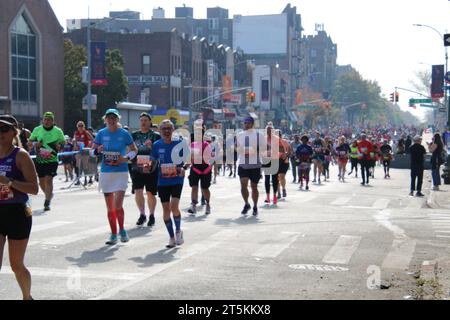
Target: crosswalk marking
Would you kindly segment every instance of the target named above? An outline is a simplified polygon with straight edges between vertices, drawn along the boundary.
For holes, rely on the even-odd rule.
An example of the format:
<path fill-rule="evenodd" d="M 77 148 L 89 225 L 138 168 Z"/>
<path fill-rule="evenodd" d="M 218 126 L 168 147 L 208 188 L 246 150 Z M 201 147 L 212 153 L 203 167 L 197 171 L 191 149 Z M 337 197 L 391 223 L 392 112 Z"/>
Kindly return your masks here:
<path fill-rule="evenodd" d="M 389 199 L 378 199 L 372 204 L 372 208 L 376 209 L 383 210 L 387 208 L 390 201 Z"/>
<path fill-rule="evenodd" d="M 391 250 L 388 254 L 383 261 L 382 266 L 383 269 L 394 269 L 405 270 L 409 268 L 409 264 L 413 256 L 415 249 L 416 245 L 416 241 L 411 239 L 395 239 L 392 246 Z"/>
<path fill-rule="evenodd" d="M 352 199 L 349 197 L 339 197 L 339 198 L 330 203 L 330 205 L 335 206 L 341 206 L 346 204 Z"/>
<path fill-rule="evenodd" d="M 434 232 L 439 233 L 450 233 L 450 230 L 437 230 Z"/>
<path fill-rule="evenodd" d="M 283 252 L 283 251 L 291 246 L 291 244 L 295 242 L 299 236 L 299 234 L 285 234 L 279 239 L 273 240 L 274 243 L 264 245 L 251 256 L 262 258 L 275 258 Z"/>
<path fill-rule="evenodd" d="M 407 209 L 420 209 L 422 207 L 423 203 L 423 201 L 418 199 L 413 198 L 412 200 L 411 198 L 406 208 Z"/>
<path fill-rule="evenodd" d="M 450 238 L 450 234 L 449 236 L 443 235 L 436 235 L 437 238 Z"/>
<path fill-rule="evenodd" d="M 332 248 L 328 252 L 323 259 L 322 262 L 330 264 L 348 264 L 352 256 L 357 249 L 362 238 L 359 236 L 355 236 L 341 235 Z"/>
<path fill-rule="evenodd" d="M 55 228 L 66 225 L 76 223 L 72 221 L 57 221 L 53 222 L 44 224 L 34 225 L 32 228 L 32 233 L 43 231 Z"/>
<path fill-rule="evenodd" d="M 110 233 L 109 227 L 103 226 L 103 227 L 87 230 L 69 235 L 58 237 L 54 237 L 43 239 L 37 240 L 33 240 L 29 242 L 29 246 L 38 245 L 53 245 L 58 246 L 66 245 L 98 235 L 106 235 Z"/>

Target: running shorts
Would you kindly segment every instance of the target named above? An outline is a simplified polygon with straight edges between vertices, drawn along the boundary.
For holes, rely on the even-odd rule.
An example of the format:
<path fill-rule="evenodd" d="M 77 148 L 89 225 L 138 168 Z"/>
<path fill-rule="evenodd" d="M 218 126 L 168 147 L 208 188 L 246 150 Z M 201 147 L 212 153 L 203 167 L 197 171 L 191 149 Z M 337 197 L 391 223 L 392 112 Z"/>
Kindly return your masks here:
<path fill-rule="evenodd" d="M 36 167 L 36 170 L 39 178 L 43 178 L 48 176 L 53 177 L 55 177 L 57 174 L 58 166 L 58 162 L 42 163 L 40 163 L 36 161 L 35 163 Z"/>
<path fill-rule="evenodd" d="M 4 236 L 11 240 L 24 240 L 29 238 L 31 232 L 32 222 L 32 216 L 27 214 L 27 208 L 25 204 L 0 204 L 0 235 Z"/>
<path fill-rule="evenodd" d="M 137 190 L 144 189 L 144 186 L 146 191 L 152 193 L 155 197 L 157 194 L 157 189 L 158 175 L 156 171 L 152 173 L 148 174 L 141 173 L 133 170 L 131 172 L 132 188 L 133 190 Z"/>
<path fill-rule="evenodd" d="M 201 190 L 202 189 L 208 189 L 211 185 L 212 175 L 212 171 L 207 174 L 199 174 L 195 172 L 195 171 L 191 169 L 190 172 L 188 179 L 189 179 L 189 183 L 190 187 L 198 186 L 200 181 Z"/>
<path fill-rule="evenodd" d="M 176 184 L 178 185 L 164 186 L 158 186 L 158 194 L 161 201 L 161 203 L 165 203 L 170 202 L 171 198 L 175 198 L 180 199 L 181 197 L 182 192 L 183 184 Z"/>
<path fill-rule="evenodd" d="M 238 174 L 241 179 L 244 178 L 249 178 L 250 181 L 254 184 L 258 184 L 261 178 L 261 170 L 260 168 L 250 169 L 245 169 L 240 166 L 238 168 Z"/>

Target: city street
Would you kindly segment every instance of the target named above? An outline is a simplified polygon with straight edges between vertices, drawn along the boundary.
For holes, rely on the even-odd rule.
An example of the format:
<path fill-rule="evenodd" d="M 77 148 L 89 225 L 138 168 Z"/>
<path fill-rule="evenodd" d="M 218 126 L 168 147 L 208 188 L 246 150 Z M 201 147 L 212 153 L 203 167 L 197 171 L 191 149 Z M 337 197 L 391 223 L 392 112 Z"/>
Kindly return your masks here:
<path fill-rule="evenodd" d="M 158 201 L 155 228 L 137 228 L 135 224 L 138 215 L 130 185 L 125 200 L 126 223 L 131 238 L 129 242 L 110 247 L 105 245 L 109 232 L 104 201 L 95 184 L 86 190 L 78 187 L 62 191 L 69 184 L 62 181 L 62 174 L 55 178 L 55 195 L 50 212 L 42 212 L 43 198 L 42 193 L 32 199 L 34 213 L 33 228 L 25 262 L 33 277 L 32 294 L 35 299 L 183 299 L 228 299 L 412 299 L 422 297 L 418 283 L 424 262 L 449 257 L 450 227 L 450 210 L 432 209 L 427 206 L 427 198 L 409 197 L 409 170 L 392 170 L 390 180 L 383 179 L 382 167 L 378 167 L 369 187 L 362 187 L 359 180 L 349 176 L 345 184 L 337 181 L 337 166 L 332 166 L 331 181 L 319 185 L 311 184 L 310 192 L 298 191 L 298 185 L 292 183 L 291 171 L 287 175 L 287 198 L 280 201 L 276 207 L 264 205 L 264 185 L 262 180 L 259 185 L 260 194 L 259 217 L 240 215 L 243 206 L 238 179 L 219 176 L 216 184 L 212 186 L 212 214 L 206 217 L 201 210 L 194 218 L 187 213 L 190 201 L 190 189 L 186 179 L 181 203 L 185 244 L 173 249 L 166 249 L 168 235 L 162 220 L 161 206 Z M 6 246 L 0 278 L 0 299 L 21 299 L 21 293 L 9 265 Z M 426 196 L 430 194 L 430 172 L 424 178 Z M 448 291 L 441 298 L 448 298 Z"/>

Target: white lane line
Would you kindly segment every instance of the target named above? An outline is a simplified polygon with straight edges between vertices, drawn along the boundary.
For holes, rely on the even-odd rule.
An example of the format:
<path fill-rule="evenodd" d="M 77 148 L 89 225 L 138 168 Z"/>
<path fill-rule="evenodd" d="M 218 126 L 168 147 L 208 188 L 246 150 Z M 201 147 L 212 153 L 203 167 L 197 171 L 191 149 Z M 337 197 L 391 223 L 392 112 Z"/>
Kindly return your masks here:
<path fill-rule="evenodd" d="M 150 278 L 157 274 L 166 270 L 195 255 L 203 253 L 238 235 L 240 231 L 236 230 L 224 230 L 197 244 L 198 243 L 186 246 L 186 243 L 178 250 L 173 253 L 174 260 L 165 264 L 156 264 L 146 269 L 145 276 L 140 277 L 139 279 L 133 280 L 113 288 L 102 293 L 91 300 L 96 300 L 109 299 L 113 297 L 121 291 L 133 286 Z M 213 240 L 218 239 L 220 240 Z"/>
<path fill-rule="evenodd" d="M 92 236 L 103 235 L 105 236 L 110 233 L 110 228 L 105 226 L 103 227 L 87 230 L 69 235 L 58 237 L 54 237 L 36 240 L 32 240 L 29 242 L 29 246 L 38 245 L 60 245 L 58 246 L 66 245 L 92 237 Z"/>
<path fill-rule="evenodd" d="M 386 209 L 388 207 L 390 200 L 388 199 L 378 199 L 372 204 L 372 208 L 382 210 Z"/>
<path fill-rule="evenodd" d="M 330 205 L 335 206 L 341 206 L 346 204 L 352 199 L 349 197 L 339 197 L 339 198 L 330 203 Z"/>
<path fill-rule="evenodd" d="M 440 238 L 450 238 L 450 236 L 442 235 L 438 235 L 435 237 Z"/>
<path fill-rule="evenodd" d="M 295 242 L 299 236 L 299 234 L 293 235 L 285 235 L 278 239 L 273 239 L 273 243 L 264 245 L 258 250 L 254 253 L 253 252 L 252 256 L 262 258 L 275 258 L 279 255 L 285 250 L 291 246 L 291 244 Z"/>
<path fill-rule="evenodd" d="M 76 223 L 72 221 L 56 221 L 54 222 L 44 224 L 34 225 L 32 227 L 32 233 L 43 231 L 51 229 L 56 228 L 70 224 Z"/>
<path fill-rule="evenodd" d="M 357 249 L 361 241 L 362 237 L 358 236 L 341 235 L 338 239 L 334 245 L 327 253 L 321 261 L 328 264 L 348 264 L 352 256 Z"/>
<path fill-rule="evenodd" d="M 436 230 L 435 233 L 450 233 L 450 230 Z"/>
<path fill-rule="evenodd" d="M 407 270 L 414 253 L 416 245 L 416 240 L 409 239 L 403 240 L 405 239 L 397 239 L 393 241 L 391 250 L 385 258 L 382 264 L 382 269 L 390 269 Z"/>
<path fill-rule="evenodd" d="M 73 267 L 69 267 L 65 269 L 41 268 L 33 267 L 27 267 L 32 276 L 47 277 L 53 278 L 55 277 L 60 278 L 64 278 L 79 277 L 82 279 L 90 278 L 88 279 L 98 279 L 119 280 L 123 280 L 127 281 L 139 279 L 145 274 L 141 273 L 117 273 L 101 271 L 85 271 L 79 268 Z M 3 266 L 0 275 L 3 274 L 12 275 L 14 274 L 12 270 L 9 266 Z"/>

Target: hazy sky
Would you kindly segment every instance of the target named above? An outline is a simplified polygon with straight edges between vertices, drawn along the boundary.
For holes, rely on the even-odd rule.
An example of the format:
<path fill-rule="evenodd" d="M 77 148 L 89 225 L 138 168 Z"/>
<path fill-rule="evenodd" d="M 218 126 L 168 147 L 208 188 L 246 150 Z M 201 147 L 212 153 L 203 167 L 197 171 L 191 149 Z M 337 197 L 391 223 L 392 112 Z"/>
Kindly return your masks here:
<path fill-rule="evenodd" d="M 375 80 L 380 84 L 383 94 L 387 96 L 397 87 L 411 88 L 410 80 L 416 79 L 414 73 L 419 70 L 430 69 L 432 64 L 445 64 L 443 40 L 433 29 L 422 27 L 413 27 L 415 23 L 433 26 L 442 34 L 450 32 L 450 0 L 379 0 L 375 1 L 361 0 L 304 0 L 302 1 L 290 1 L 291 5 L 297 7 L 297 13 L 301 14 L 304 34 L 315 34 L 315 23 L 323 23 L 326 31 L 338 46 L 338 65 L 350 64 L 358 70 L 365 79 Z M 90 17 L 95 18 L 107 16 L 110 10 L 116 11 L 128 9 L 141 12 L 144 19 L 151 19 L 153 8 L 162 7 L 168 18 L 175 16 L 175 7 L 184 5 L 194 7 L 194 18 L 206 18 L 206 8 L 220 6 L 229 10 L 230 19 L 235 14 L 252 15 L 281 13 L 288 1 L 242 0 L 229 0 L 225 1 L 207 0 L 176 1 L 170 0 L 161 1 L 133 0 L 78 0 L 74 1 L 60 0 L 49 0 L 62 26 L 66 28 L 66 19 L 77 18 L 86 18 L 90 8 Z M 421 112 L 408 108 L 408 99 L 419 96 L 400 90 L 400 106 L 405 110 L 409 110 L 420 117 Z"/>

